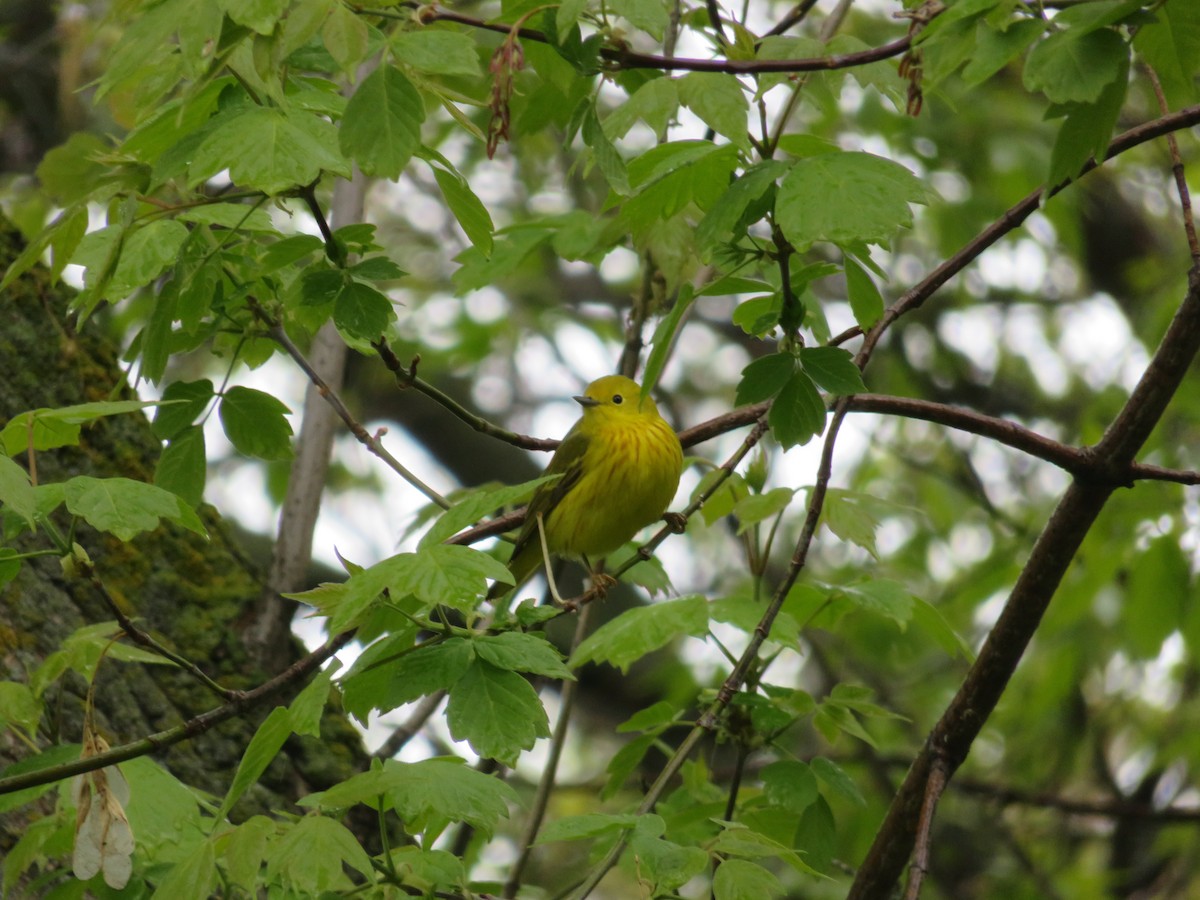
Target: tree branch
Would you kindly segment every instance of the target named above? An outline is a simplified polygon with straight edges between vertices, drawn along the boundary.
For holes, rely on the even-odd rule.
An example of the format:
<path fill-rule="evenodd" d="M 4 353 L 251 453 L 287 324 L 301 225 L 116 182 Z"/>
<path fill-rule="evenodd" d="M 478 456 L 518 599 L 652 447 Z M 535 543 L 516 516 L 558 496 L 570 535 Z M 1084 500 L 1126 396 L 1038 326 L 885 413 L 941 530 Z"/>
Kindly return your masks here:
<path fill-rule="evenodd" d="M 880 900 L 889 896 L 913 848 L 920 808 L 935 760 L 943 760 L 949 779 L 965 759 L 973 743 L 1003 693 L 1071 561 L 1114 489 L 1111 482 L 1077 479 L 1066 492 L 1034 546 L 1002 612 L 959 689 L 915 759 L 850 889 L 849 900 Z M 1086 451 L 1104 471 L 1127 470 L 1179 386 L 1200 345 L 1200 265 L 1190 269 L 1188 291 L 1141 380 L 1099 443 Z"/>
<path fill-rule="evenodd" d="M 856 67 L 902 55 L 908 51 L 919 29 L 901 38 L 868 50 L 825 57 L 785 60 L 761 60 L 698 59 L 639 53 L 624 47 L 600 47 L 599 54 L 611 69 L 656 69 L 664 71 L 690 71 L 735 74 L 791 73 L 798 72 L 827 71 Z M 474 28 L 509 35 L 514 31 L 509 25 L 485 21 L 471 16 L 430 5 L 421 9 L 419 17 L 423 25 L 435 22 L 452 22 Z M 518 38 L 543 43 L 551 43 L 545 34 L 534 29 L 520 28 L 516 30 Z M 943 4 L 935 2 L 930 5 L 920 24 L 927 24 L 944 10 Z M 359 14 L 394 18 L 399 16 L 393 10 L 358 9 Z"/>
<path fill-rule="evenodd" d="M 227 703 L 199 715 L 178 726 L 111 749 L 102 753 L 59 765 L 26 772 L 0 780 L 0 795 L 38 786 L 100 769 L 155 752 L 197 736 L 257 705 L 294 682 L 298 682 L 313 672 L 354 637 L 355 632 L 350 630 L 330 638 L 323 646 L 297 661 L 278 675 L 254 689 L 241 693 Z"/>

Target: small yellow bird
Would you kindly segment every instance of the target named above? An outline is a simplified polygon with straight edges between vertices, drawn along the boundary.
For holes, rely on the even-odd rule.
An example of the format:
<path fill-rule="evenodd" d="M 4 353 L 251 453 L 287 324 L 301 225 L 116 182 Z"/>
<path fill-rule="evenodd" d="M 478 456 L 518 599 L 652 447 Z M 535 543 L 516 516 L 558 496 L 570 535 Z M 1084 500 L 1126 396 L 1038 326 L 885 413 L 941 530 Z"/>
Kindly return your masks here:
<path fill-rule="evenodd" d="M 500 597 L 520 586 L 537 571 L 543 560 L 541 529 L 549 554 L 565 557 L 601 557 L 620 547 L 646 525 L 662 517 L 678 486 L 682 464 L 682 447 L 674 431 L 661 416 L 653 399 L 644 395 L 638 383 L 618 374 L 594 380 L 581 396 L 573 397 L 583 408 L 583 415 L 562 440 L 545 473 L 562 477 L 535 490 L 509 562 L 516 587 L 497 583 L 489 593 L 489 599 Z"/>

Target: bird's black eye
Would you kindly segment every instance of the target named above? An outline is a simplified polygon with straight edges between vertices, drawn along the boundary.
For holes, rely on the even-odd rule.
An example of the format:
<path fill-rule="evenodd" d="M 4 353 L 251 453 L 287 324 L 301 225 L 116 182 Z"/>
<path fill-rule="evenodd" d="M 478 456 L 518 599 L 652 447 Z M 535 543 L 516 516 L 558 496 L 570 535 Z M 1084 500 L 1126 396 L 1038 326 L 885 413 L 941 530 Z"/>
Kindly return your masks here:
<path fill-rule="evenodd" d="M 623 397 L 619 394 L 615 394 L 612 398 L 613 403 L 618 405 L 623 402 Z"/>

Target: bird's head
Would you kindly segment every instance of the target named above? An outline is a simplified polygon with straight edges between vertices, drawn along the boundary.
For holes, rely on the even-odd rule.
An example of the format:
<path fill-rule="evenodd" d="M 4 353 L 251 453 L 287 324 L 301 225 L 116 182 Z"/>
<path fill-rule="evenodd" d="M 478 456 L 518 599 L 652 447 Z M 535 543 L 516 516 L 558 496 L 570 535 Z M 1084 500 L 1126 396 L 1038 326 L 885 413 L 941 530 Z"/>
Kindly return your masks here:
<path fill-rule="evenodd" d="M 658 417 L 659 413 L 653 398 L 643 395 L 640 385 L 628 378 L 620 375 L 609 375 L 596 380 L 588 385 L 583 395 L 573 397 L 584 409 L 585 418 L 602 417 L 606 419 L 620 417 Z"/>

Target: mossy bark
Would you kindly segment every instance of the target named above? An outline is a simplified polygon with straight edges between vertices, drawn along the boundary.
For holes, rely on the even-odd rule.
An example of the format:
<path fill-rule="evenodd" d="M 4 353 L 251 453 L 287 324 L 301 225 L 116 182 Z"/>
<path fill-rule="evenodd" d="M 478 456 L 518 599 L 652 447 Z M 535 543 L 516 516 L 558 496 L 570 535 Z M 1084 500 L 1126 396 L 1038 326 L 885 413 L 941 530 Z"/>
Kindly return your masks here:
<path fill-rule="evenodd" d="M 276 673 L 256 670 L 240 640 L 241 626 L 264 591 L 260 574 L 240 552 L 229 531 L 212 509 L 201 510 L 210 540 L 167 524 L 126 544 L 81 526 L 74 535 L 91 557 L 105 586 L 147 632 L 196 664 L 222 685 L 242 690 L 260 683 Z M 116 342 L 92 324 L 77 330 L 66 312 L 69 292 L 38 267 L 12 285 L 0 300 L 0 425 L 23 410 L 133 397 L 124 380 Z M 114 618 L 99 594 L 86 580 L 66 578 L 55 556 L 26 560 L 17 579 L 0 589 L 0 680 L 24 681 L 76 628 Z M 221 701 L 191 677 L 172 667 L 103 662 L 96 683 L 96 722 L 112 746 L 174 726 Z M 296 797 L 344 778 L 364 765 L 365 755 L 358 735 L 344 718 L 327 714 L 321 741 L 294 737 L 258 785 L 235 810 L 236 819 L 269 808 L 287 807 Z M 141 414 L 107 417 L 85 427 L 80 446 L 39 453 L 36 460 L 38 482 L 46 484 L 79 475 L 114 476 L 150 481 L 161 448 Z M 268 709 L 259 709 L 248 719 L 235 720 L 163 752 L 159 760 L 185 783 L 218 795 L 225 792 L 245 746 Z M 48 690 L 39 745 L 79 741 L 87 684 L 69 674 Z M 0 857 L 10 847 L 36 809 L 0 817 Z M 0 273 L 22 249 L 17 234 L 0 218 Z M 0 730 L 0 768 L 30 755 L 29 747 Z M 43 549 L 51 545 L 41 536 L 24 534 L 18 540 L 19 550 Z M 291 661 L 304 653 L 301 644 L 289 636 L 278 657 Z M 60 509 L 58 524 L 65 533 L 71 526 Z"/>

